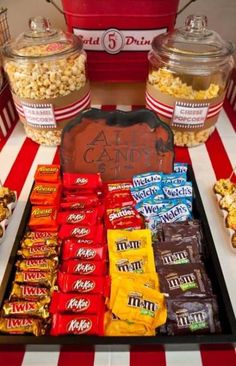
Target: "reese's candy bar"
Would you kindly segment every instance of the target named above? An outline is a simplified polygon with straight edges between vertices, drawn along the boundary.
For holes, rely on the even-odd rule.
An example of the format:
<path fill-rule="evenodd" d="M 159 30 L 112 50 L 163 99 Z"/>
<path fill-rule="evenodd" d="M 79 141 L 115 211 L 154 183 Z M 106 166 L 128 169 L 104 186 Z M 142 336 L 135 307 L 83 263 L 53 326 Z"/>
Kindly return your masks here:
<path fill-rule="evenodd" d="M 138 174 L 133 176 L 133 183 L 134 187 L 144 187 L 151 184 L 157 184 L 161 182 L 163 174 L 159 172 L 148 172 L 146 173 Z"/>
<path fill-rule="evenodd" d="M 40 231 L 57 231 L 58 227 L 56 220 L 57 214 L 57 208 L 54 206 L 33 206 L 32 208 L 30 217 L 28 225 L 31 230 Z"/>
<path fill-rule="evenodd" d="M 59 212 L 57 217 L 57 221 L 59 225 L 68 224 L 91 225 L 95 225 L 98 221 L 98 212 L 97 208 L 94 208 L 89 211 L 83 210 L 63 211 Z"/>
<path fill-rule="evenodd" d="M 143 219 L 136 209 L 134 207 L 128 206 L 126 207 L 121 207 L 108 209 L 106 210 L 105 219 L 105 225 L 107 229 L 142 229 L 143 227 Z"/>
<path fill-rule="evenodd" d="M 84 239 L 92 239 L 97 243 L 104 243 L 104 228 L 102 224 L 98 224 L 91 226 L 87 225 L 69 224 L 64 224 L 60 227 L 58 235 L 60 239 L 64 239 L 72 237 Z"/>
<path fill-rule="evenodd" d="M 178 335 L 185 335 L 189 334 L 193 335 L 204 334 L 220 333 L 221 329 L 218 314 L 218 308 L 216 300 L 213 296 L 209 298 L 178 299 L 166 299 L 167 305 L 167 321 L 163 329 L 167 335 L 175 336 Z"/>
<path fill-rule="evenodd" d="M 107 336 L 153 336 L 156 334 L 155 329 L 150 329 L 144 325 L 126 320 L 122 320 L 111 312 L 112 311 L 108 311 L 105 313 L 104 322 L 105 326 L 104 335 Z"/>
<path fill-rule="evenodd" d="M 8 301 L 6 302 L 5 302 L 2 308 L 4 317 L 5 316 L 27 316 L 39 317 L 45 319 L 49 317 L 49 313 L 45 305 L 40 302 L 32 301 Z"/>
<path fill-rule="evenodd" d="M 62 292 L 69 293 L 67 292 L 88 293 L 94 293 L 103 295 L 107 294 L 108 290 L 109 283 L 108 281 L 108 277 L 83 276 L 81 275 L 72 274 L 64 273 L 59 271 L 58 273 L 57 280 L 59 288 Z"/>
<path fill-rule="evenodd" d="M 102 182 L 100 173 L 91 174 L 75 173 L 63 173 L 63 186 L 68 189 L 90 190 L 94 190 L 94 191 L 102 187 Z"/>
<path fill-rule="evenodd" d="M 36 182 L 45 182 L 58 183 L 60 180 L 60 165 L 54 164 L 46 164 L 42 165 L 38 165 L 35 173 L 34 178 Z"/>
<path fill-rule="evenodd" d="M 50 335 L 54 336 L 72 334 L 79 335 L 81 334 L 98 335 L 102 336 L 104 333 L 103 319 L 103 315 L 101 313 L 99 316 L 90 314 L 77 315 L 75 314 L 71 315 L 63 314 L 54 314 L 52 318 L 52 323 Z"/>
<path fill-rule="evenodd" d="M 50 287 L 52 287 L 55 281 L 55 275 L 53 272 L 33 271 L 17 271 L 15 275 L 15 277 L 14 281 L 18 283 L 30 284 L 35 285 Z"/>
<path fill-rule="evenodd" d="M 20 285 L 16 283 L 14 283 L 10 294 L 10 300 L 14 299 L 22 299 L 32 301 L 39 301 L 45 304 L 50 302 L 50 292 L 48 288 L 25 285 Z"/>
<path fill-rule="evenodd" d="M 78 244 L 76 239 L 70 238 L 72 239 L 66 239 L 64 242 L 62 252 L 62 259 L 64 260 L 71 259 L 92 260 L 97 261 L 106 259 L 107 253 L 107 248 L 104 246 L 98 245 L 92 244 L 94 245 L 88 244 Z"/>
<path fill-rule="evenodd" d="M 104 261 L 90 261 L 86 260 L 84 261 L 76 259 L 69 260 L 63 261 L 61 268 L 62 272 L 63 272 L 74 274 L 89 275 L 97 276 L 101 276 L 106 274 L 106 262 Z"/>
<path fill-rule="evenodd" d="M 53 247 L 42 245 L 40 246 L 33 246 L 26 248 L 21 248 L 21 249 L 17 251 L 17 254 L 21 256 L 23 258 L 45 258 L 54 257 L 58 255 L 58 249 L 57 251 L 56 247 Z"/>
<path fill-rule="evenodd" d="M 159 326 L 166 322 L 167 313 L 165 304 L 164 295 L 160 293 L 153 289 L 141 285 L 137 282 L 127 279 L 128 280 L 123 280 L 122 284 L 119 288 L 112 308 L 112 312 L 122 320 L 126 320 L 137 323 L 142 324 L 152 329 L 154 329 Z"/>
<path fill-rule="evenodd" d="M 34 334 L 32 335 L 39 336 L 45 334 L 45 329 L 43 325 L 42 319 L 38 319 L 26 317 L 21 318 L 17 317 L 4 317 L 0 318 L 0 333 L 9 334 Z"/>
<path fill-rule="evenodd" d="M 104 299 L 101 295 L 97 294 L 84 294 L 68 293 L 54 292 L 52 296 L 50 307 L 50 313 L 80 313 L 95 314 L 99 314 L 104 307 Z"/>
<path fill-rule="evenodd" d="M 54 259 L 44 258 L 41 258 L 37 259 L 29 259 L 19 260 L 16 262 L 16 266 L 19 270 L 24 271 L 53 271 L 56 269 L 58 261 Z"/>
<path fill-rule="evenodd" d="M 198 263 L 191 263 L 187 264 L 179 265 L 158 266 L 158 272 L 160 283 L 160 287 L 163 293 L 167 294 L 171 297 L 177 298 L 190 297 L 207 297 L 212 295 L 212 289 L 210 281 L 207 276 L 204 268 L 202 264 Z"/>
<path fill-rule="evenodd" d="M 61 184 L 53 183 L 46 183 L 36 182 L 30 195 L 30 201 L 32 205 L 38 205 L 36 206 L 44 205 L 53 206 L 57 206 L 59 203 L 60 198 L 61 194 Z"/>

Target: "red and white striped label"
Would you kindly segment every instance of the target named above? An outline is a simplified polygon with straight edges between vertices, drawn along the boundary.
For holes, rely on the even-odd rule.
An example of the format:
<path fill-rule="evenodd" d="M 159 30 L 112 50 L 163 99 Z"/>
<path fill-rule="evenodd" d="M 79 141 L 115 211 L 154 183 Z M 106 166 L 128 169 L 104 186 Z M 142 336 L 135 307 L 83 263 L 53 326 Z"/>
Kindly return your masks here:
<path fill-rule="evenodd" d="M 56 128 L 58 123 L 65 120 L 73 118 L 81 111 L 89 107 L 91 100 L 91 95 L 89 90 L 85 96 L 72 104 L 61 107 L 55 107 L 50 103 L 47 104 L 43 103 L 28 103 L 23 101 L 19 102 L 15 100 L 15 105 L 18 112 L 20 116 L 26 120 L 29 125 L 36 128 Z"/>
<path fill-rule="evenodd" d="M 154 111 L 159 115 L 163 117 L 168 118 L 172 120 L 172 124 L 177 127 L 195 128 L 199 128 L 203 127 L 206 120 L 213 117 L 217 116 L 223 107 L 223 103 L 222 99 L 219 103 L 212 105 L 206 99 L 206 103 L 199 102 L 195 101 L 189 102 L 176 101 L 173 107 L 161 102 L 153 97 L 146 90 L 146 103 L 147 107 Z"/>

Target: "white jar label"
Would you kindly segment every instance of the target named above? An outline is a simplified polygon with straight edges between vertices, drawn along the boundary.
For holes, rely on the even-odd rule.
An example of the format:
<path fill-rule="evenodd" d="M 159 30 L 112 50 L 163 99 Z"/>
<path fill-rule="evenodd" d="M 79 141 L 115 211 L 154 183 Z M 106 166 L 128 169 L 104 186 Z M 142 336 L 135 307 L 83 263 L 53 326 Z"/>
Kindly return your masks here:
<path fill-rule="evenodd" d="M 54 114 L 54 112 L 52 104 L 32 104 L 22 103 L 22 107 L 24 112 L 25 120 L 26 118 L 27 123 L 33 127 L 42 128 L 55 128 L 56 126 L 56 122 Z"/>
<path fill-rule="evenodd" d="M 200 128 L 204 126 L 205 121 L 207 117 L 209 107 L 209 103 L 188 103 L 184 102 L 176 101 L 174 108 L 171 125 L 175 127 L 188 128 Z"/>
<path fill-rule="evenodd" d="M 83 41 L 83 48 L 87 51 L 104 51 L 110 54 L 116 54 L 122 51 L 149 51 L 151 48 L 151 43 L 154 37 L 158 35 L 167 31 L 167 28 L 154 29 L 148 30 L 120 30 L 115 28 L 111 28 L 106 30 L 95 30 L 87 29 L 73 28 L 73 32 L 76 36 L 80 36 Z"/>

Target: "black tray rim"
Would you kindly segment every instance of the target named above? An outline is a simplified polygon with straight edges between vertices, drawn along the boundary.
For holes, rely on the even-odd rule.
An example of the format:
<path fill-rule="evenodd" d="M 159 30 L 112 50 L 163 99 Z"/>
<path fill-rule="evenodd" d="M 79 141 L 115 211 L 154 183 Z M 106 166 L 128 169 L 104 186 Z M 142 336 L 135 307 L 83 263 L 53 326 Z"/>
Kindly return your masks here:
<path fill-rule="evenodd" d="M 201 222 L 204 230 L 204 234 L 212 257 L 213 266 L 218 269 L 215 273 L 220 288 L 224 294 L 223 299 L 232 332 L 228 334 L 197 335 L 175 336 L 152 336 L 148 337 L 136 336 L 111 336 L 75 335 L 56 336 L 46 335 L 37 337 L 32 335 L 8 335 L 0 334 L 0 345 L 51 345 L 74 345 L 72 346 L 121 345 L 147 346 L 155 345 L 164 346 L 168 349 L 175 349 L 177 345 L 179 350 L 191 350 L 197 348 L 201 345 L 210 345 L 218 349 L 227 345 L 236 346 L 236 320 L 221 267 L 204 208 L 192 166 L 188 164 L 188 175 L 193 184 L 195 196 L 197 197 L 196 202 L 197 209 L 201 214 Z M 5 294 L 15 262 L 19 242 L 23 236 L 30 212 L 31 205 L 28 198 L 12 249 L 8 263 L 4 274 L 0 288 L 0 308 L 4 300 Z"/>

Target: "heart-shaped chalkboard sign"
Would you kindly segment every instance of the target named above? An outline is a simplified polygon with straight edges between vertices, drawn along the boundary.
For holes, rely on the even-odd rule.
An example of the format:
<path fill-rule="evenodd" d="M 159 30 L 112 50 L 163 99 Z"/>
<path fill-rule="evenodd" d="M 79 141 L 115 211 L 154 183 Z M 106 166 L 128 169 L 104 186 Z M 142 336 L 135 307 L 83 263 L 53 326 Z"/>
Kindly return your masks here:
<path fill-rule="evenodd" d="M 174 155 L 173 134 L 170 128 L 155 115 L 155 113 L 147 109 L 143 109 L 127 112 L 117 110 L 109 112 L 97 109 L 91 109 L 80 113 L 78 117 L 69 123 L 63 130 L 60 151 L 60 159 L 63 172 L 75 172 L 88 173 L 101 172 L 102 178 L 105 180 L 129 179 L 136 174 L 151 171 L 161 171 L 165 173 L 171 173 L 173 168 Z"/>

